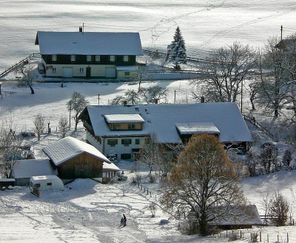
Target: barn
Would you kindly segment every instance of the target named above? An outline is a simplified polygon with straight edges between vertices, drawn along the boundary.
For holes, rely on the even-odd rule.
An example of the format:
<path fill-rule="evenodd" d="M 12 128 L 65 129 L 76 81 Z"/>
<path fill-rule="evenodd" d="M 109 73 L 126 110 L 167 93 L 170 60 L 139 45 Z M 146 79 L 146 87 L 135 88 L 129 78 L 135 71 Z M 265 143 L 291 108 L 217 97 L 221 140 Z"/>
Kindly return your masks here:
<path fill-rule="evenodd" d="M 103 169 L 103 162 L 111 163 L 101 152 L 91 145 L 79 140 L 72 137 L 67 137 L 62 139 L 43 148 L 43 152 L 48 156 L 50 160 L 57 169 L 59 177 L 63 179 L 88 178 L 97 178 L 102 177 Z"/>

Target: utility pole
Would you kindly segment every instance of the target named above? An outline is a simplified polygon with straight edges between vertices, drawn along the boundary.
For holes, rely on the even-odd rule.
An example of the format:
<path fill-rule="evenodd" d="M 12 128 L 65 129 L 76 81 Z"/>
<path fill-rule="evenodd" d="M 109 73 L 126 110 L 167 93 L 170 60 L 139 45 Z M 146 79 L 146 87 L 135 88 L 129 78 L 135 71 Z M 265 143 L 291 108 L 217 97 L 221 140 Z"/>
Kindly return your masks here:
<path fill-rule="evenodd" d="M 243 113 L 243 79 L 241 82 L 241 106 L 240 104 L 241 113 Z"/>
<path fill-rule="evenodd" d="M 72 108 L 70 104 L 69 111 L 69 131 L 71 128 L 71 112 Z"/>
<path fill-rule="evenodd" d="M 281 34 L 280 39 L 282 42 L 283 36 L 283 25 L 281 25 L 281 29 L 280 30 Z"/>
<path fill-rule="evenodd" d="M 174 105 L 176 102 L 176 90 L 174 90 Z"/>

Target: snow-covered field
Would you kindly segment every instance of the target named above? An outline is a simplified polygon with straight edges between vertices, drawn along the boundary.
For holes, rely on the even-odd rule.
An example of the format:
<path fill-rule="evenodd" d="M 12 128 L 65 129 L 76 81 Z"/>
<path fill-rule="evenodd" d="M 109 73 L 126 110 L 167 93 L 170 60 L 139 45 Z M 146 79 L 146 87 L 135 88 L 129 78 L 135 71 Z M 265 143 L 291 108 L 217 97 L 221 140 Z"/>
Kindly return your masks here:
<path fill-rule="evenodd" d="M 168 213 L 163 212 L 161 208 L 157 207 L 155 219 L 151 217 L 151 211 L 147 208 L 150 202 L 156 202 L 153 189 L 152 196 L 148 195 L 128 182 L 109 185 L 104 185 L 88 179 L 79 179 L 67 185 L 64 192 L 54 192 L 41 194 L 40 198 L 33 196 L 27 188 L 17 188 L 7 191 L 0 191 L 0 200 L 1 204 L 0 211 L 0 242 L 19 242 L 23 243 L 30 242 L 34 243 L 45 242 L 53 243 L 62 242 L 103 242 L 188 242 L 200 242 L 204 243 L 217 242 L 227 242 L 228 239 L 225 234 L 203 238 L 198 236 L 191 236 L 183 235 L 177 230 L 178 224 Z M 267 193 L 273 193 L 275 189 L 283 193 L 291 201 L 292 212 L 295 212 L 296 175 L 294 171 L 287 174 L 281 173 L 244 180 L 242 184 L 245 194 L 251 203 L 256 203 L 260 210 L 262 197 Z M 288 226 L 284 227 L 268 227 L 245 230 L 244 239 L 235 242 L 248 242 L 250 232 L 262 232 L 263 243 L 269 238 L 269 242 L 275 242 L 278 236 L 281 242 L 286 242 L 287 232 L 290 242 L 296 242 L 296 235 L 295 226 Z M 127 216 L 127 225 L 124 229 L 119 227 L 120 219 L 124 212 Z M 159 225 L 160 219 L 169 219 L 169 225 Z"/>
<path fill-rule="evenodd" d="M 147 1 L 135 0 L 105 0 L 101 1 L 93 0 L 1 0 L 0 19 L 1 40 L 0 45 L 0 71 L 22 58 L 33 52 L 38 52 L 38 46 L 34 45 L 35 37 L 37 30 L 60 31 L 77 31 L 79 25 L 85 24 L 85 31 L 139 31 L 141 36 L 144 47 L 166 48 L 172 39 L 176 26 L 179 25 L 183 34 L 190 53 L 200 55 L 202 50 L 207 50 L 237 41 L 250 44 L 256 47 L 263 46 L 267 38 L 280 34 L 280 25 L 284 25 L 284 36 L 296 32 L 295 21 L 296 4 L 294 0 L 247 0 L 151 0 Z"/>
<path fill-rule="evenodd" d="M 64 85 L 64 88 L 61 88 L 59 83 L 38 83 L 34 84 L 35 94 L 31 96 L 29 88 L 22 88 L 18 87 L 14 84 L 8 83 L 3 83 L 2 88 L 3 96 L 0 100 L 0 120 L 9 122 L 13 121 L 12 126 L 13 129 L 18 131 L 31 130 L 33 129 L 33 124 L 34 116 L 40 113 L 45 116 L 46 122 L 50 122 L 53 130 L 55 129 L 61 116 L 68 116 L 66 104 L 74 91 L 79 92 L 86 97 L 90 104 L 98 104 L 98 94 L 100 94 L 100 104 L 107 104 L 118 95 L 122 95 L 129 89 L 138 90 L 138 84 L 136 83 L 68 83 Z M 182 80 L 184 81 L 171 81 L 149 82 L 144 82 L 141 87 L 147 87 L 153 85 L 158 85 L 168 89 L 168 95 L 167 99 L 171 102 L 173 101 L 174 91 L 176 89 L 176 102 L 192 102 L 192 97 L 191 93 L 193 88 L 189 85 L 190 81 Z"/>

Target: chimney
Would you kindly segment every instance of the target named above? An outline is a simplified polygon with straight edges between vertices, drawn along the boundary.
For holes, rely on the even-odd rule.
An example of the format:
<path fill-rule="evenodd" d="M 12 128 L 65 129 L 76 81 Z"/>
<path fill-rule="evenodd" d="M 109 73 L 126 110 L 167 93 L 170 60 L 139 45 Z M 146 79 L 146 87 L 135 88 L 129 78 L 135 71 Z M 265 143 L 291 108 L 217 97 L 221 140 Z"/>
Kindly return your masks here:
<path fill-rule="evenodd" d="M 201 96 L 201 103 L 205 103 L 205 97 L 203 96 Z"/>
<path fill-rule="evenodd" d="M 79 26 L 79 32 L 83 32 L 83 30 L 82 26 Z"/>

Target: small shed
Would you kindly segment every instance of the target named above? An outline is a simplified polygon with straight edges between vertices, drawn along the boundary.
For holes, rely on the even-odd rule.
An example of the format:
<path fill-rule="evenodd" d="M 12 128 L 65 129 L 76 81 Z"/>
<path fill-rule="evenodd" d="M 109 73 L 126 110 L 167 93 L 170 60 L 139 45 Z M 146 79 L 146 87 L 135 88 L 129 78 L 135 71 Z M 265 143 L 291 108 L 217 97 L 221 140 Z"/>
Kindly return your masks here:
<path fill-rule="evenodd" d="M 103 168 L 102 181 L 103 183 L 107 183 L 118 174 L 120 170 L 121 171 L 114 163 L 108 163 L 104 162 L 103 164 Z"/>
<path fill-rule="evenodd" d="M 57 173 L 56 169 L 53 167 L 49 160 L 50 159 L 31 159 L 29 160 L 17 160 L 13 165 L 12 170 L 11 177 L 15 179 L 15 185 L 20 186 L 28 186 L 30 182 L 30 178 L 33 176 L 48 175 L 56 175 Z"/>
<path fill-rule="evenodd" d="M 227 208 L 227 214 L 224 215 L 220 217 L 218 217 L 213 221 L 208 224 L 214 226 L 224 229 L 233 229 L 252 228 L 252 226 L 258 226 L 263 225 L 263 224 L 260 218 L 256 205 L 234 205 Z M 213 212 L 218 214 L 222 207 L 216 207 Z M 222 209 L 225 210 L 225 208 Z"/>
<path fill-rule="evenodd" d="M 38 196 L 40 195 L 40 192 L 45 191 L 60 191 L 64 189 L 64 185 L 61 179 L 54 175 L 43 175 L 41 176 L 32 176 L 30 179 L 30 185 L 29 185 L 31 193 Z"/>
<path fill-rule="evenodd" d="M 111 163 L 101 152 L 91 145 L 72 137 L 67 137 L 49 145 L 43 149 L 44 152 L 49 158 L 52 162 L 57 168 L 58 172 L 58 176 L 63 179 L 88 178 L 95 178 L 102 177 L 103 167 L 103 162 Z"/>

